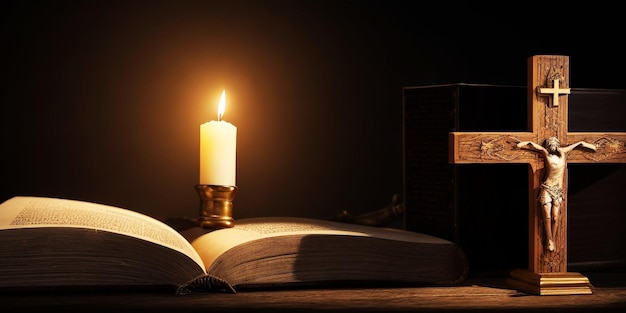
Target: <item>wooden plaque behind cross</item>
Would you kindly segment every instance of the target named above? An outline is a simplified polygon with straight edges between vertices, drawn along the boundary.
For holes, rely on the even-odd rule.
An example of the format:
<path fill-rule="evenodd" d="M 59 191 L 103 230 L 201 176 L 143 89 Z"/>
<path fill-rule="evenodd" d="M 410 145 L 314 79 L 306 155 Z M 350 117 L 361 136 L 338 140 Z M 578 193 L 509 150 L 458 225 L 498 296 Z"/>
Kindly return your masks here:
<path fill-rule="evenodd" d="M 508 281 L 511 286 L 526 292 L 540 295 L 549 294 L 584 294 L 591 293 L 588 279 L 578 273 L 567 273 L 567 171 L 565 171 L 562 190 L 564 197 L 560 210 L 560 218 L 556 220 L 555 249 L 551 250 L 547 245 L 542 207 L 538 198 L 546 172 L 544 156 L 540 152 L 518 148 L 517 144 L 524 141 L 530 141 L 542 146 L 548 137 L 557 137 L 562 147 L 578 142 L 586 142 L 595 146 L 596 150 L 580 148 L 576 148 L 567 154 L 567 163 L 626 163 L 626 133 L 586 132 L 568 132 L 569 56 L 539 55 L 528 58 L 528 128 L 531 132 L 450 132 L 450 162 L 455 164 L 480 163 L 527 163 L 529 172 L 529 269 L 513 270 Z"/>

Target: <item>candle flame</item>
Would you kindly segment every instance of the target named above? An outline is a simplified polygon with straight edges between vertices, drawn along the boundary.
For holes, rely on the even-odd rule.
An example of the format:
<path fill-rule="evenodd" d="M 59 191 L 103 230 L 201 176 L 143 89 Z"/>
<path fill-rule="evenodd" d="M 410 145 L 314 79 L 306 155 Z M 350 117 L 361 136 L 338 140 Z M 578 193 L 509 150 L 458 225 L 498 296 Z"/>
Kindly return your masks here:
<path fill-rule="evenodd" d="M 225 111 L 225 104 L 226 100 L 225 99 L 225 89 L 224 89 L 221 96 L 218 108 L 218 121 L 221 121 Z"/>

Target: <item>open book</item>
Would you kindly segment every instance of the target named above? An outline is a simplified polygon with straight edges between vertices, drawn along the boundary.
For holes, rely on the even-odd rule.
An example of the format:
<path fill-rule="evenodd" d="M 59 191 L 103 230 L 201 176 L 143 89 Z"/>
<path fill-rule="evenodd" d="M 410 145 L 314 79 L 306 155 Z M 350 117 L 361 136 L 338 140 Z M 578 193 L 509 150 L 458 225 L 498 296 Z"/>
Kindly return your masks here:
<path fill-rule="evenodd" d="M 23 290 L 54 288 L 170 288 L 179 295 L 202 290 L 207 291 L 233 292 L 247 288 L 334 284 L 342 282 L 391 283 L 426 285 L 452 285 L 462 281 L 467 277 L 468 265 L 462 249 L 454 243 L 428 235 L 390 228 L 382 228 L 315 219 L 291 217 L 252 218 L 237 220 L 235 227 L 210 231 L 196 227 L 180 232 L 161 221 L 130 210 L 96 203 L 56 198 L 18 196 L 10 199 L 0 205 L 0 289 Z"/>

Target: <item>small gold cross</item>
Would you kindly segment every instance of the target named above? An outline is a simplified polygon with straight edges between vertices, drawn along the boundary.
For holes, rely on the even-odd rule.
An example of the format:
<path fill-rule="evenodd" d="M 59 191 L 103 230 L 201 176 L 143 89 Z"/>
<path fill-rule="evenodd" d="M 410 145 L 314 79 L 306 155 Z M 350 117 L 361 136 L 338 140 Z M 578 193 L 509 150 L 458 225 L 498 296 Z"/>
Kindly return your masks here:
<path fill-rule="evenodd" d="M 542 94 L 552 94 L 553 98 L 553 99 L 552 103 L 555 108 L 559 105 L 559 95 L 564 94 L 570 94 L 570 88 L 559 88 L 559 79 L 554 79 L 553 88 L 539 88 L 539 93 Z"/>

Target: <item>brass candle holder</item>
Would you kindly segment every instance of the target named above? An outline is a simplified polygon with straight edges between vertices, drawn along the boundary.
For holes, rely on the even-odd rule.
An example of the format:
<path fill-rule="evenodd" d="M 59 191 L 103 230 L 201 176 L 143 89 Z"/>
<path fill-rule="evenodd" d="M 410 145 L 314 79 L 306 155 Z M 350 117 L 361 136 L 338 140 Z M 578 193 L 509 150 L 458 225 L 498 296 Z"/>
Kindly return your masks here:
<path fill-rule="evenodd" d="M 232 201 L 237 190 L 237 186 L 205 185 L 196 185 L 195 188 L 200 200 L 200 208 L 199 217 L 197 220 L 197 226 L 208 229 L 230 228 L 234 226 L 234 220 L 232 216 L 232 210 L 233 206 Z"/>

